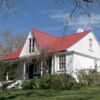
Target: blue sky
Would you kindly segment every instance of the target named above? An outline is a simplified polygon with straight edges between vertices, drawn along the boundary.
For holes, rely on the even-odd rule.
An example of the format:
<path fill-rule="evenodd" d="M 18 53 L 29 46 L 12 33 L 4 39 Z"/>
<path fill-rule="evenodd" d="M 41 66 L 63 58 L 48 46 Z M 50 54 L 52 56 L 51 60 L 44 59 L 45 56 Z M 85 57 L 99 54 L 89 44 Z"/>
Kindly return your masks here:
<path fill-rule="evenodd" d="M 1 33 L 7 28 L 11 30 L 14 34 L 28 34 L 31 29 L 31 28 L 35 28 L 48 33 L 58 35 L 62 35 L 67 21 L 69 18 L 70 17 L 68 17 L 73 7 L 73 5 L 69 3 L 63 4 L 58 3 L 60 4 L 55 3 L 56 0 L 24 0 L 24 2 L 20 4 L 15 6 L 16 7 L 12 9 L 14 10 L 10 10 L 6 18 L 5 17 L 5 12 L 2 11 L 0 15 L 0 29 Z M 71 22 L 70 19 L 69 21 L 66 33 L 65 33 L 66 35 L 69 34 L 75 33 L 77 29 L 78 28 L 80 27 L 85 29 L 92 29 L 95 34 L 100 41 L 100 12 L 96 12 L 94 9 L 91 14 L 92 16 L 91 25 L 89 25 L 89 21 L 87 15 L 86 16 L 85 12 L 79 11 L 77 10 L 74 14 Z"/>

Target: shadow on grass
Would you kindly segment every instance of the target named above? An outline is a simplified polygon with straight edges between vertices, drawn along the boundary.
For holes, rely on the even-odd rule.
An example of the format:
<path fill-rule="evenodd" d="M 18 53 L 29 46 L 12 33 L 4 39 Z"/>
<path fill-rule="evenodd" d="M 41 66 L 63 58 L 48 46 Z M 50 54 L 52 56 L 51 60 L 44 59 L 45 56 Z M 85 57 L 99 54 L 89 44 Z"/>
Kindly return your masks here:
<path fill-rule="evenodd" d="M 1 94 L 1 96 L 0 96 L 0 100 L 9 100 L 12 99 L 12 100 L 16 99 L 18 97 L 20 98 L 20 97 L 31 97 L 32 98 L 33 96 L 36 96 L 36 97 L 53 97 L 60 93 L 60 91 L 42 90 L 40 91 L 40 90 L 34 90 L 34 91 L 33 90 L 31 91 L 31 90 L 25 90 L 25 91 L 24 90 L 23 91 L 14 91 L 14 90 L 10 90 L 10 91 L 3 91 L 3 93 Z M 16 92 L 14 93 L 14 92 Z M 3 95 L 2 94 L 3 94 Z M 31 96 L 32 96 L 32 97 Z"/>
<path fill-rule="evenodd" d="M 16 94 L 12 94 L 9 96 L 4 97 L 6 96 L 4 96 L 0 97 L 0 100 L 8 100 L 13 99 L 13 100 L 17 97 L 24 96 L 28 96 L 34 93 L 32 92 L 27 92 L 29 93 L 24 93 Z"/>

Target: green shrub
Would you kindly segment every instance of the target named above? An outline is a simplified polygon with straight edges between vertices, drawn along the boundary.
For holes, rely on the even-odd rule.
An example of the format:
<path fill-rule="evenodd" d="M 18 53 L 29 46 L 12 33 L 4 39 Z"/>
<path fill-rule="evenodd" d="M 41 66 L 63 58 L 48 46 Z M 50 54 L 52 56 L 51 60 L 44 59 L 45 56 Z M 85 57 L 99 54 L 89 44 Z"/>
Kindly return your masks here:
<path fill-rule="evenodd" d="M 39 89 L 40 87 L 40 83 L 39 79 L 32 79 L 31 81 L 32 85 L 32 89 Z"/>
<path fill-rule="evenodd" d="M 80 69 L 82 70 L 78 70 L 77 75 L 79 82 L 80 83 L 85 85 L 86 86 L 96 86 L 99 82 L 100 84 L 100 75 L 98 71 L 97 73 L 97 69 Z"/>
<path fill-rule="evenodd" d="M 71 88 L 71 90 L 78 90 L 84 86 L 84 85 L 80 83 L 78 83 L 74 84 Z"/>
<path fill-rule="evenodd" d="M 58 76 L 60 75 L 54 75 L 52 76 L 51 85 L 52 89 L 61 89 L 59 90 L 64 89 L 65 86 L 64 85 L 63 79 L 60 77 Z"/>
<path fill-rule="evenodd" d="M 22 83 L 22 88 L 25 89 L 32 89 L 33 88 L 32 85 L 32 81 L 30 80 L 24 80 Z"/>
<path fill-rule="evenodd" d="M 32 79 L 30 80 L 24 80 L 22 83 L 22 88 L 25 89 L 39 89 L 39 79 Z"/>
<path fill-rule="evenodd" d="M 54 75 L 50 75 L 48 74 L 43 76 L 39 79 L 25 80 L 23 81 L 22 86 L 23 89 L 53 89 L 60 90 L 67 89 L 67 90 L 79 88 L 80 86 L 78 88 L 78 86 L 75 81 L 73 77 L 71 75 L 67 74 L 61 74 L 57 75 L 59 74 Z"/>
<path fill-rule="evenodd" d="M 16 61 L 8 62 L 1 62 L 0 65 L 0 81 L 5 81 L 6 80 L 6 76 L 8 73 L 9 80 L 13 80 L 17 79 L 20 74 L 21 73 L 19 69 L 22 63 L 22 61 L 20 60 Z"/>
<path fill-rule="evenodd" d="M 67 89 L 68 90 L 72 88 L 75 83 L 76 83 L 74 79 L 71 75 L 67 74 L 60 74 L 58 75 L 54 75 L 52 78 L 52 83 L 51 81 L 52 85 L 51 83 L 53 89 L 61 89 L 59 90 L 63 89 Z"/>
<path fill-rule="evenodd" d="M 52 75 L 46 74 L 48 75 L 43 75 L 45 76 L 41 77 L 40 82 L 40 88 L 43 89 L 50 89 L 51 87 L 51 85 Z"/>
<path fill-rule="evenodd" d="M 76 85 L 76 81 L 75 80 L 71 75 L 67 74 L 61 74 L 60 77 L 62 78 L 65 85 L 64 89 L 70 90 L 73 86 L 75 83 Z"/>

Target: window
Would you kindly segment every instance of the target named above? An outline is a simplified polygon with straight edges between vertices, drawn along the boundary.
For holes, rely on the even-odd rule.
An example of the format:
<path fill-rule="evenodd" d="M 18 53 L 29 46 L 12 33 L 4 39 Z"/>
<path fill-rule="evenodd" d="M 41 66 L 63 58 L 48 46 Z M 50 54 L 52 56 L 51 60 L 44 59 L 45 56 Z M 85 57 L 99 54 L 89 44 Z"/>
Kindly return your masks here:
<path fill-rule="evenodd" d="M 33 67 L 33 72 L 34 74 L 38 73 L 38 67 L 36 66 Z"/>
<path fill-rule="evenodd" d="M 34 52 L 34 45 L 35 39 L 33 38 L 34 39 L 30 38 L 29 39 L 29 53 Z"/>
<path fill-rule="evenodd" d="M 59 55 L 59 69 L 64 70 L 66 69 L 66 56 L 65 55 L 61 55 L 60 57 Z"/>
<path fill-rule="evenodd" d="M 33 37 L 32 46 L 32 52 L 34 52 L 34 47 L 35 39 Z"/>
<path fill-rule="evenodd" d="M 89 48 L 91 51 L 93 44 L 92 42 L 93 42 L 91 37 L 89 40 Z"/>
<path fill-rule="evenodd" d="M 31 51 L 31 38 L 29 38 L 29 54 Z"/>

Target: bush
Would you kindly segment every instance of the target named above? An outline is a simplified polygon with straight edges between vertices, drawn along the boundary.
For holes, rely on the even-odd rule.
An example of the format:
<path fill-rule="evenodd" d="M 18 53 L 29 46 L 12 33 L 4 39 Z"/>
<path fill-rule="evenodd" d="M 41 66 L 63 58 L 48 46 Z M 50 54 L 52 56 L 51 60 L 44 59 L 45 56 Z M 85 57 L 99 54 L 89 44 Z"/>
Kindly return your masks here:
<path fill-rule="evenodd" d="M 75 80 L 71 75 L 67 74 L 61 74 L 60 77 L 64 79 L 63 80 L 65 85 L 64 89 L 67 89 L 68 90 L 72 88 L 75 83 L 76 85 L 76 81 Z"/>
<path fill-rule="evenodd" d="M 24 80 L 22 83 L 22 88 L 25 89 L 32 89 L 32 84 L 31 80 Z"/>
<path fill-rule="evenodd" d="M 60 74 L 58 75 L 54 75 L 52 79 L 52 83 L 51 81 L 52 85 L 51 83 L 53 89 L 61 89 L 59 90 L 63 89 L 67 89 L 68 90 L 72 88 L 75 83 L 76 83 L 74 79 L 71 75 L 67 74 Z"/>
<path fill-rule="evenodd" d="M 32 85 L 32 89 L 39 89 L 40 87 L 40 83 L 39 79 L 32 79 L 31 81 Z"/>
<path fill-rule="evenodd" d="M 71 90 L 78 90 L 84 86 L 84 85 L 80 83 L 78 83 L 74 84 L 71 88 Z"/>
<path fill-rule="evenodd" d="M 20 76 L 19 66 L 21 66 L 22 62 L 21 60 L 17 60 L 19 61 L 5 62 L 1 62 L 0 65 L 0 79 L 1 81 L 5 81 L 6 80 L 6 76 L 8 73 L 9 80 L 16 80 L 14 79 L 18 78 L 19 74 Z"/>
<path fill-rule="evenodd" d="M 45 76 L 41 77 L 40 82 L 40 88 L 43 89 L 50 89 L 51 87 L 51 85 L 52 75 L 46 74 L 48 75 L 43 75 Z"/>
<path fill-rule="evenodd" d="M 77 86 L 76 83 L 74 79 L 71 75 L 67 74 L 61 74 L 57 75 L 59 74 L 54 75 L 50 75 L 48 74 L 43 76 L 39 79 L 25 80 L 23 81 L 22 86 L 23 89 L 53 89 L 60 90 L 67 89 L 67 90 L 79 88 L 80 86 L 78 88 L 78 84 Z"/>
<path fill-rule="evenodd" d="M 51 85 L 52 89 L 60 89 L 60 90 L 64 88 L 64 83 L 62 78 L 60 77 L 58 76 L 60 75 L 53 75 L 51 82 L 52 84 L 51 83 L 52 87 Z"/>
<path fill-rule="evenodd" d="M 77 75 L 79 82 L 80 83 L 85 85 L 86 86 L 96 86 L 99 82 L 100 84 L 100 76 L 98 71 L 97 73 L 97 69 L 81 69 L 83 70 L 79 70 L 77 74 Z"/>
<path fill-rule="evenodd" d="M 33 79 L 29 80 L 24 80 L 22 83 L 22 88 L 25 89 L 39 89 L 39 80 L 37 79 Z"/>
<path fill-rule="evenodd" d="M 59 74 L 53 75 L 51 75 L 47 74 L 49 75 L 44 75 L 40 80 L 40 88 L 43 89 L 60 89 L 58 90 L 67 89 L 67 90 L 71 89 L 72 86 L 76 83 L 74 79 L 71 75 L 67 74 L 61 74 L 57 75 Z"/>

